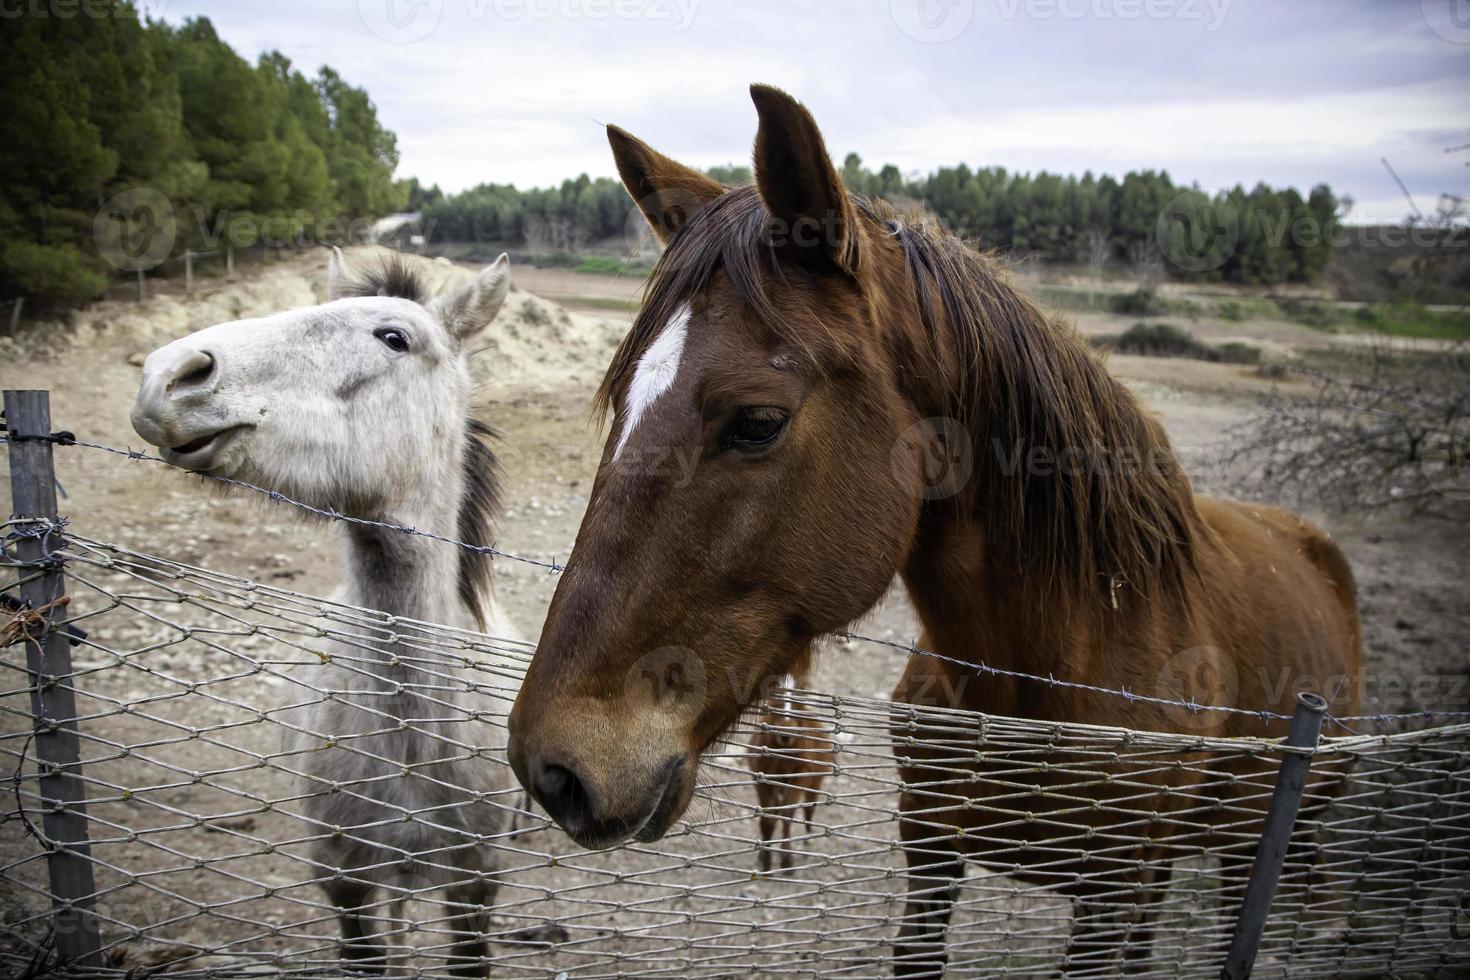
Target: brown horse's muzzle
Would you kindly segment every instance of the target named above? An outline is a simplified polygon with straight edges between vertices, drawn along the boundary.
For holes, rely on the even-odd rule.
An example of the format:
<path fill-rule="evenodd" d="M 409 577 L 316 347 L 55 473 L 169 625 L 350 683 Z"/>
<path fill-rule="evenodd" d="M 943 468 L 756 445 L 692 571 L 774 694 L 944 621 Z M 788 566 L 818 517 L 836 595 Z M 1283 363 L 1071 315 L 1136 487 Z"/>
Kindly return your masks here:
<path fill-rule="evenodd" d="M 660 838 L 688 805 L 693 790 L 697 756 L 688 752 L 682 739 L 656 715 L 640 714 L 619 699 L 575 698 L 543 713 L 524 687 L 510 718 L 509 761 L 518 780 L 572 839 L 587 849 L 612 846 L 630 840 L 651 841 Z"/>

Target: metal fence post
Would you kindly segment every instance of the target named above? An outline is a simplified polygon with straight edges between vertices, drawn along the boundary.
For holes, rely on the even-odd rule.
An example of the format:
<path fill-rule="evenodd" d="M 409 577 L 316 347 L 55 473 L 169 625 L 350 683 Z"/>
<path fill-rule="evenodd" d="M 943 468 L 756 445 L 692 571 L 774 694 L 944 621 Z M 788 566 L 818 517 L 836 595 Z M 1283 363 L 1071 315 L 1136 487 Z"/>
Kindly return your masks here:
<path fill-rule="evenodd" d="M 1264 929 L 1268 912 L 1276 891 L 1304 790 L 1311 760 L 1308 753 L 1289 752 L 1282 760 L 1277 779 L 1222 973 L 1223 980 L 1242 980 L 1250 976 Z M 1285 744 L 1289 747 L 1313 749 L 1318 745 L 1321 727 L 1327 705 L 1323 698 L 1315 694 L 1300 693 Z"/>
<path fill-rule="evenodd" d="M 50 847 L 47 857 L 57 954 L 70 966 L 102 967 L 98 927 L 93 908 L 95 893 L 88 832 L 85 786 L 81 778 L 77 716 L 65 612 L 53 603 L 67 593 L 60 564 L 46 564 L 47 552 L 56 546 L 58 540 L 26 535 L 15 543 L 15 556 L 21 563 L 19 593 L 28 610 L 43 611 L 43 624 L 32 627 L 24 642 L 30 679 L 39 795 L 43 801 L 42 828 Z M 57 506 L 50 434 L 49 397 L 47 391 L 4 391 L 13 516 L 56 521 Z"/>

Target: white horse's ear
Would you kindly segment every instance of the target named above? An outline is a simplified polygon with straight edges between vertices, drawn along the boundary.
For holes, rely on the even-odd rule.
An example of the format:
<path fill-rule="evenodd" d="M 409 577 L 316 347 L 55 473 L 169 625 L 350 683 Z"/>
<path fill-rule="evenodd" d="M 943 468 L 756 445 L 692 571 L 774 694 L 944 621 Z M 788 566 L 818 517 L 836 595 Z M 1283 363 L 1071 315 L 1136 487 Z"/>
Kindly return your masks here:
<path fill-rule="evenodd" d="M 332 255 L 330 259 L 327 274 L 327 297 L 329 301 L 341 298 L 349 278 L 345 258 L 340 248 L 332 245 Z"/>
<path fill-rule="evenodd" d="M 433 309 L 457 340 L 464 340 L 488 326 L 502 306 L 510 288 L 510 269 L 508 255 L 502 253 L 493 263 L 479 272 L 472 283 L 434 301 Z"/>

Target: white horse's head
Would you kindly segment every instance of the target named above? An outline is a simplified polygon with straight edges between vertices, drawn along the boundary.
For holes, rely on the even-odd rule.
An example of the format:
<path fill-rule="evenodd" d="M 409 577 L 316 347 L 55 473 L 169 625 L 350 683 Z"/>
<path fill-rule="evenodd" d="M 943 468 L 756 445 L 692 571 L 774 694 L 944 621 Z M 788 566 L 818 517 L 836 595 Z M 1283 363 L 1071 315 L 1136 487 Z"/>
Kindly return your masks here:
<path fill-rule="evenodd" d="M 401 517 L 405 503 L 438 497 L 446 486 L 461 487 L 470 399 L 469 340 L 491 322 L 509 290 L 509 262 L 504 254 L 462 288 L 434 297 L 423 274 L 396 256 L 354 278 L 348 274 L 341 253 L 335 251 L 329 270 L 329 301 L 322 305 L 211 326 L 160 348 L 149 355 L 131 417 L 134 429 L 170 462 L 184 468 L 263 485 L 315 506 L 370 519 Z"/>

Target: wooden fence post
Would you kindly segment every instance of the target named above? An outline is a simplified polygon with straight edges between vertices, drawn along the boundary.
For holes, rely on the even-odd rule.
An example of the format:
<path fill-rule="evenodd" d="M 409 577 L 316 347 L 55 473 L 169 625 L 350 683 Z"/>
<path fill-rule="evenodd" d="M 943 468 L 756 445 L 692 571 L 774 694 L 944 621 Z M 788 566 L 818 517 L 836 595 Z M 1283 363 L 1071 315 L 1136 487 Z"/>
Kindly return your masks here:
<path fill-rule="evenodd" d="M 17 297 L 13 303 L 9 325 L 9 334 L 14 337 L 18 332 L 24 301 L 24 297 Z"/>
<path fill-rule="evenodd" d="M 21 536 L 14 545 L 15 558 L 21 563 L 19 593 L 28 610 L 41 612 L 45 619 L 26 635 L 25 647 L 30 686 L 42 829 L 49 845 L 47 857 L 56 951 L 67 966 L 98 968 L 103 966 L 97 920 L 93 911 L 95 891 L 88 833 L 85 786 L 81 777 L 80 750 L 69 641 L 64 611 L 53 603 L 67 594 L 61 564 L 50 560 L 50 553 L 60 546 L 60 533 L 47 536 Z M 50 433 L 49 398 L 47 391 L 7 390 L 4 394 L 13 515 L 22 522 L 27 518 L 56 522 L 57 505 Z"/>
<path fill-rule="evenodd" d="M 191 250 L 186 250 L 184 255 L 186 276 L 185 283 L 186 294 L 191 294 L 193 289 L 193 254 Z"/>

